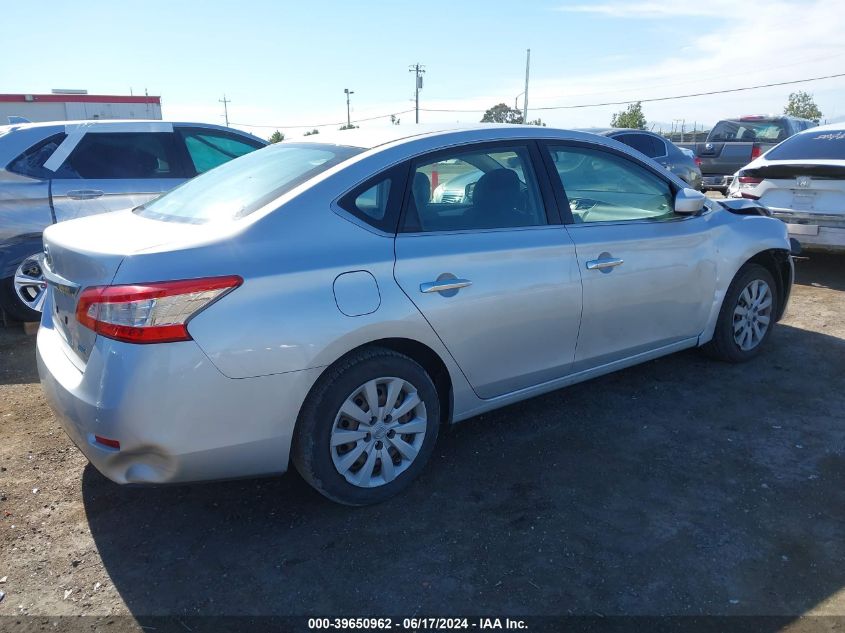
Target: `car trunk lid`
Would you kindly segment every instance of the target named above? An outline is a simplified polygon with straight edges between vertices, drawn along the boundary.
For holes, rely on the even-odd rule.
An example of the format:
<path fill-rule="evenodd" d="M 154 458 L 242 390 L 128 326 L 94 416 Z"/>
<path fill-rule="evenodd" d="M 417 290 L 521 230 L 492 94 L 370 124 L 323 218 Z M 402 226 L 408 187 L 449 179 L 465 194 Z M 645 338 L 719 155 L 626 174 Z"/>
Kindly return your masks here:
<path fill-rule="evenodd" d="M 83 371 L 97 338 L 97 333 L 80 324 L 76 316 L 79 295 L 85 288 L 110 284 L 122 262 L 128 255 L 178 239 L 180 232 L 194 228 L 186 225 L 164 225 L 160 222 L 140 217 L 128 211 L 123 211 L 70 221 L 48 227 L 44 233 L 45 261 L 44 269 L 52 299 L 52 320 L 56 329 L 71 350 L 70 360 Z"/>
<path fill-rule="evenodd" d="M 845 164 L 793 163 L 775 163 L 743 170 L 742 175 L 762 179 L 760 202 L 776 210 L 780 209 L 789 210 L 803 214 L 811 214 L 823 216 L 832 216 L 838 220 L 845 220 Z"/>

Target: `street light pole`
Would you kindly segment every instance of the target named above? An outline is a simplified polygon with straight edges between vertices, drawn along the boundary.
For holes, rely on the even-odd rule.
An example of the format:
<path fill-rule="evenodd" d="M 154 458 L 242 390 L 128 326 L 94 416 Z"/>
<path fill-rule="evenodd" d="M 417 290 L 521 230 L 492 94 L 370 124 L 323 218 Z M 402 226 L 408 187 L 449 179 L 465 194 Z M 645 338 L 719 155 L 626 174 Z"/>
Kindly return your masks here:
<path fill-rule="evenodd" d="M 344 92 L 346 94 L 347 116 L 347 128 L 351 128 L 350 102 L 350 95 L 355 93 L 352 91 L 345 87 Z"/>

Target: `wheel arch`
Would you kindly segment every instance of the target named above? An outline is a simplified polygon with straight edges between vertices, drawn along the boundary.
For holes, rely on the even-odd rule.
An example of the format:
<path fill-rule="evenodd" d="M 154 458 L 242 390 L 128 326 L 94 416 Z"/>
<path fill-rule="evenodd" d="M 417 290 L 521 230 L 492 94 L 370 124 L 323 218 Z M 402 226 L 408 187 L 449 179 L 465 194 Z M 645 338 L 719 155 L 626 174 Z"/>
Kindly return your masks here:
<path fill-rule="evenodd" d="M 451 422 L 454 410 L 454 395 L 452 378 L 446 364 L 437 352 L 427 345 L 417 340 L 401 337 L 387 337 L 389 338 L 376 339 L 352 348 L 322 370 L 320 377 L 324 375 L 333 367 L 343 362 L 350 356 L 366 349 L 379 348 L 388 349 L 407 356 L 419 364 L 430 376 L 436 387 L 441 408 L 441 425 L 447 425 Z M 304 402 L 308 399 L 318 382 L 319 377 L 312 386 Z"/>
<path fill-rule="evenodd" d="M 24 235 L 18 236 L 0 245 L 0 278 L 5 278 L 13 276 L 17 267 L 23 259 L 32 255 L 43 251 L 43 243 L 41 233 L 32 233 Z"/>
<path fill-rule="evenodd" d="M 767 249 L 756 254 L 744 262 L 738 269 L 736 275 L 746 264 L 755 263 L 764 267 L 772 274 L 777 286 L 778 303 L 775 321 L 780 321 L 785 311 L 792 285 L 792 265 L 789 251 L 782 249 Z"/>
<path fill-rule="evenodd" d="M 751 254 L 746 253 L 735 260 L 722 262 L 722 266 L 729 265 L 728 269 L 722 277 L 717 292 L 706 327 L 699 336 L 698 346 L 702 346 L 712 340 L 722 306 L 728 289 L 731 283 L 745 266 L 751 262 L 763 266 L 774 278 L 779 299 L 775 319 L 776 323 L 782 318 L 790 295 L 793 278 L 793 268 L 790 253 L 787 249 L 776 247 L 769 247 Z"/>

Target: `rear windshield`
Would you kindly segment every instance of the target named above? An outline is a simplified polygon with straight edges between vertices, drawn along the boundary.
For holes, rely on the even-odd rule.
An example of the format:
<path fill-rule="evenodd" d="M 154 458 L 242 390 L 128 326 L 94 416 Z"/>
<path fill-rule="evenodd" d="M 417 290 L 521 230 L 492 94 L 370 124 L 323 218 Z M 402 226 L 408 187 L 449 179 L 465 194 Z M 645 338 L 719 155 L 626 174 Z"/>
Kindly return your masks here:
<path fill-rule="evenodd" d="M 155 219 L 195 223 L 203 223 L 241 218 L 253 212 L 283 194 L 332 167 L 363 151 L 363 149 L 325 144 L 306 144 L 278 143 L 223 164 L 185 183 L 166 194 L 134 210 L 138 215 Z"/>
<path fill-rule="evenodd" d="M 777 160 L 824 159 L 834 159 L 845 160 L 845 130 L 836 130 L 834 131 L 817 131 L 805 132 L 791 137 L 765 154 L 766 159 Z"/>
<path fill-rule="evenodd" d="M 785 121 L 753 121 L 723 120 L 716 124 L 706 140 L 714 142 L 736 141 L 751 142 L 779 142 L 787 138 L 789 134 Z"/>

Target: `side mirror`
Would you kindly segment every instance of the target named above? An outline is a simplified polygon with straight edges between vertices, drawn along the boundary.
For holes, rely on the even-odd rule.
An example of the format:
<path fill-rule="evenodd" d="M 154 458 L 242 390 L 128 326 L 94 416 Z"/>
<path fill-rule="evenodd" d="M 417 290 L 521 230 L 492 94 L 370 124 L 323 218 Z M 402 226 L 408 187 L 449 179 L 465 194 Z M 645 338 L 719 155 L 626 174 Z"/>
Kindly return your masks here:
<path fill-rule="evenodd" d="M 690 188 L 684 188 L 677 193 L 675 197 L 674 208 L 675 213 L 687 215 L 697 214 L 702 210 L 706 197 L 703 193 Z"/>

